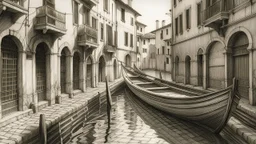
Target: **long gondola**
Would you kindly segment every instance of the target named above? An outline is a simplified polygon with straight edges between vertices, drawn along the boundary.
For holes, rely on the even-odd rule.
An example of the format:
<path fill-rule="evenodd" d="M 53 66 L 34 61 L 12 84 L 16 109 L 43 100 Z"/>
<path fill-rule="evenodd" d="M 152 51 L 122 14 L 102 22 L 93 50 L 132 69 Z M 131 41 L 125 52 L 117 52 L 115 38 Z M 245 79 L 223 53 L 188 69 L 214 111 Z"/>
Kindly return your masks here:
<path fill-rule="evenodd" d="M 125 82 L 131 91 L 141 99 L 156 108 L 166 112 L 170 114 L 186 120 L 192 121 L 206 128 L 215 133 L 219 133 L 223 129 L 231 115 L 231 113 L 237 106 L 239 99 L 240 99 L 237 92 L 237 83 L 235 79 L 233 81 L 233 85 L 219 91 L 202 94 L 196 89 L 184 89 L 184 87 L 177 86 L 173 85 L 169 85 L 158 80 L 154 79 L 150 76 L 132 70 L 122 66 L 122 74 Z"/>

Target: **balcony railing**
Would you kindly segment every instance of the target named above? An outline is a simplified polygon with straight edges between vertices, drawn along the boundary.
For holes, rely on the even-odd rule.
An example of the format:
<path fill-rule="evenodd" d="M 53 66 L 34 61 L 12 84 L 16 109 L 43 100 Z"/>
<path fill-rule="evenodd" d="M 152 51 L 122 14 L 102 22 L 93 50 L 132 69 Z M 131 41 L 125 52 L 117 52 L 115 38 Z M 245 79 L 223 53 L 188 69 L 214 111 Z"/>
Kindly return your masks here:
<path fill-rule="evenodd" d="M 229 1 L 228 2 L 227 7 L 230 11 L 232 9 L 240 6 L 250 2 L 250 0 L 231 0 Z"/>
<path fill-rule="evenodd" d="M 79 31 L 77 41 L 78 41 L 78 45 L 83 46 L 88 46 L 97 47 L 98 45 L 98 33 L 97 29 L 91 27 L 86 25 L 83 25 L 79 27 Z"/>
<path fill-rule="evenodd" d="M 7 9 L 7 11 L 14 12 L 14 13 L 27 14 L 28 12 L 28 11 L 26 8 L 25 9 L 23 4 L 25 3 L 21 0 L 0 0 L 0 10 L 4 8 L 5 6 Z"/>
<path fill-rule="evenodd" d="M 66 31 L 66 17 L 64 13 L 59 12 L 52 8 L 48 6 L 43 6 L 36 9 L 36 11 L 37 16 L 36 17 L 36 29 L 50 30 L 55 32 L 62 33 L 64 34 Z"/>

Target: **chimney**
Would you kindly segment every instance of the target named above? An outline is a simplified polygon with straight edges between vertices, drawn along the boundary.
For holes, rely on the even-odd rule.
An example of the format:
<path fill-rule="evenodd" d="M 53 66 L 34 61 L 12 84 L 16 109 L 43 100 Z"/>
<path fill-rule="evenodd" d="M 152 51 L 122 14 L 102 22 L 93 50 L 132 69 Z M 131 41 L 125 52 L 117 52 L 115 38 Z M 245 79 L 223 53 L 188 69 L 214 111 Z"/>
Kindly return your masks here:
<path fill-rule="evenodd" d="M 160 28 L 159 27 L 159 20 L 156 20 L 156 29 Z"/>
<path fill-rule="evenodd" d="M 132 0 L 128 0 L 128 4 L 131 8 L 132 6 Z"/>
<path fill-rule="evenodd" d="M 166 26 L 165 25 L 165 20 L 162 20 L 162 27 Z"/>

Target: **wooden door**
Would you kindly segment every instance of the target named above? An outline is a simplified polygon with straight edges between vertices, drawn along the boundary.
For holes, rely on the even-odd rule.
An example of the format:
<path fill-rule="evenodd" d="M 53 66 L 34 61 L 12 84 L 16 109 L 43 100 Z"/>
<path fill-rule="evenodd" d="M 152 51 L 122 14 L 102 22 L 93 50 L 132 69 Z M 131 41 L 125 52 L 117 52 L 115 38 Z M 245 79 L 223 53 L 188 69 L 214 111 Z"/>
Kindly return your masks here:
<path fill-rule="evenodd" d="M 73 89 L 76 90 L 80 88 L 79 86 L 80 78 L 80 74 L 79 72 L 80 68 L 79 70 L 80 61 L 79 54 L 77 53 L 75 53 L 73 59 Z"/>
<path fill-rule="evenodd" d="M 248 45 L 248 40 L 245 34 L 240 34 L 239 36 L 235 41 L 234 45 L 232 49 L 233 59 L 233 75 L 238 81 L 238 91 L 242 97 L 248 99 L 249 95 L 249 53 L 247 49 Z"/>
<path fill-rule="evenodd" d="M 46 54 L 45 45 L 46 44 L 42 43 L 38 45 L 36 49 L 36 84 L 37 84 L 36 88 L 38 97 L 38 101 L 41 101 L 46 100 Z"/>
<path fill-rule="evenodd" d="M 92 62 L 91 58 L 88 58 L 87 63 L 87 71 L 86 75 L 87 73 L 86 78 L 86 87 L 92 87 L 92 79 L 93 81 L 92 77 L 93 79 L 92 74 Z"/>
<path fill-rule="evenodd" d="M 190 84 L 191 70 L 191 58 L 190 57 L 186 57 L 185 62 L 185 77 L 186 75 L 185 82 L 186 84 Z"/>
<path fill-rule="evenodd" d="M 2 50 L 2 67 L 1 86 L 1 95 L 2 115 L 4 116 L 10 113 L 14 112 L 18 110 L 18 49 L 14 42 L 10 37 L 4 37 L 2 41 L 1 52 Z"/>
<path fill-rule="evenodd" d="M 60 66 L 61 73 L 61 77 L 60 81 L 61 85 L 61 93 L 66 93 L 66 75 L 67 77 L 66 72 L 66 56 L 64 51 L 62 51 L 61 56 L 61 68 Z"/>

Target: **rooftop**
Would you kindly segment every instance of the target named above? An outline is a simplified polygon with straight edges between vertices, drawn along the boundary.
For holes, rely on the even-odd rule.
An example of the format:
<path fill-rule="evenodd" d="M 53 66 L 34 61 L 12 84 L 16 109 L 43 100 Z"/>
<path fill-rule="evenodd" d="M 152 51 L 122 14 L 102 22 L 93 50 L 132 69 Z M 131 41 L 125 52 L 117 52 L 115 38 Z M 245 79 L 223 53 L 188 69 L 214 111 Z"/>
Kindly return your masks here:
<path fill-rule="evenodd" d="M 146 27 L 147 25 L 141 22 L 137 21 L 136 22 L 137 24 L 142 25 Z"/>
<path fill-rule="evenodd" d="M 123 5 L 127 8 L 134 12 L 136 15 L 140 16 L 142 15 L 133 8 L 127 4 L 125 3 L 121 0 L 116 0 L 114 1 L 118 2 Z"/>
<path fill-rule="evenodd" d="M 152 31 L 151 33 L 155 33 L 155 32 L 163 29 L 169 27 L 171 27 L 171 23 L 169 24 L 168 24 L 164 26 Z"/>
<path fill-rule="evenodd" d="M 155 39 L 155 34 L 151 33 L 147 33 L 141 36 L 141 37 L 145 39 Z"/>

